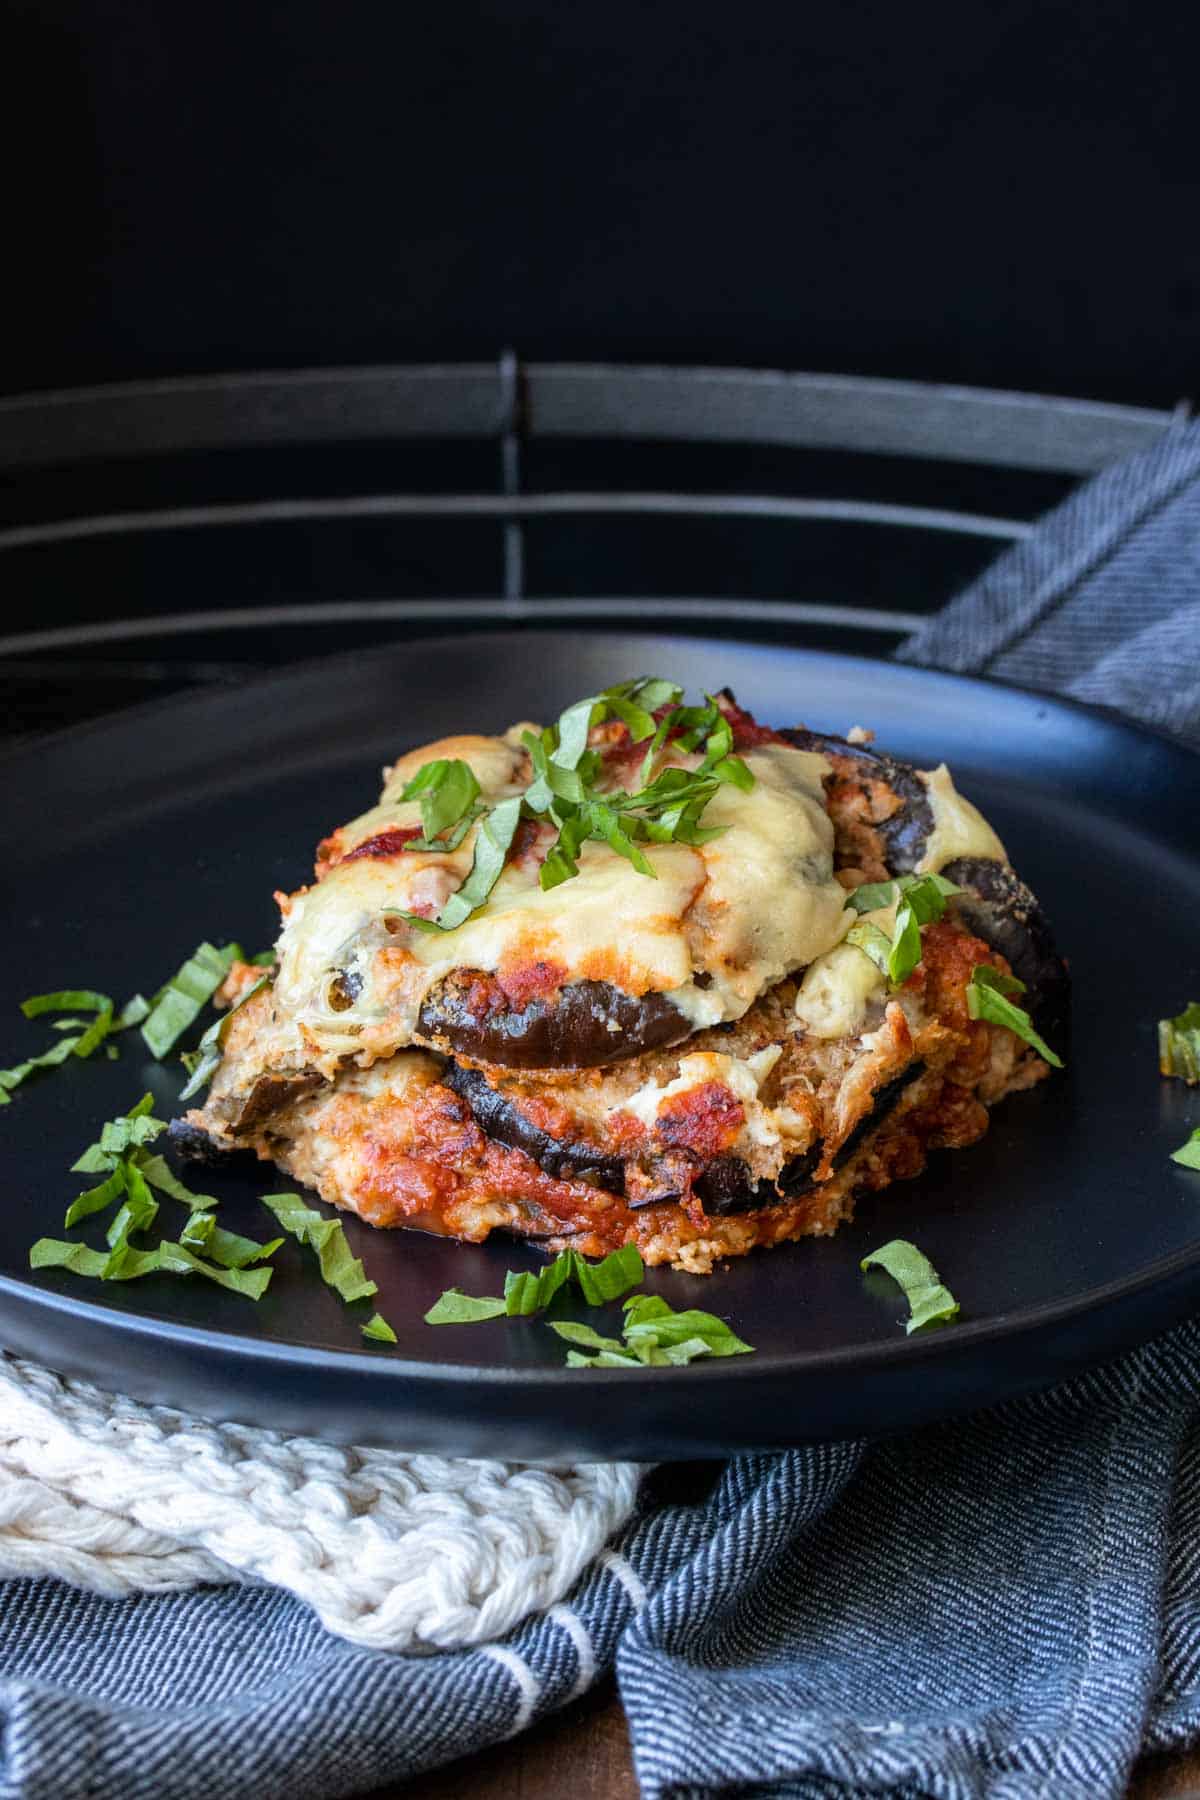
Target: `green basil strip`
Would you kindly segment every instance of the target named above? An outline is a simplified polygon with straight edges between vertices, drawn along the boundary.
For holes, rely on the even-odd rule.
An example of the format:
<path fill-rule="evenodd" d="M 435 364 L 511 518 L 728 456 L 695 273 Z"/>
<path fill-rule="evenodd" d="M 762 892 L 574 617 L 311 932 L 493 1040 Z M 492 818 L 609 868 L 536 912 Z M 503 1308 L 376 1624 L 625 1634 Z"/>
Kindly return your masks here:
<path fill-rule="evenodd" d="M 133 1152 L 133 1160 L 137 1168 L 149 1184 L 185 1205 L 192 1211 L 211 1211 L 220 1204 L 215 1196 L 193 1192 L 174 1173 L 162 1155 L 139 1148 Z"/>
<path fill-rule="evenodd" d="M 227 975 L 234 961 L 241 958 L 241 946 L 233 942 L 218 949 L 208 942 L 202 942 L 164 987 L 141 1026 L 141 1035 L 153 1055 L 161 1060 L 195 1020 Z"/>
<path fill-rule="evenodd" d="M 71 1166 L 72 1172 L 98 1173 L 113 1169 L 116 1159 L 134 1142 L 149 1141 L 166 1128 L 166 1122 L 150 1119 L 154 1101 L 153 1093 L 147 1092 L 126 1114 L 102 1127 L 101 1139 L 87 1148 Z M 145 1137 L 140 1140 L 133 1136 L 135 1128 L 141 1129 Z M 136 1127 L 136 1121 L 149 1120 L 148 1126 Z M 104 1142 L 106 1132 L 109 1138 L 108 1144 Z"/>
<path fill-rule="evenodd" d="M 1031 1046 L 1048 1064 L 1060 1069 L 1065 1065 L 1036 1031 L 1028 1013 L 1005 997 L 1007 992 L 1024 991 L 1024 985 L 985 964 L 974 967 L 967 991 L 968 1010 L 971 1017 L 1005 1027 Z"/>
<path fill-rule="evenodd" d="M 135 1201 L 132 1197 L 125 1202 L 114 1217 L 106 1232 L 106 1241 L 117 1258 L 128 1246 L 128 1241 L 131 1235 L 148 1231 L 158 1218 L 159 1206 L 147 1190 L 144 1197 Z M 119 1265 L 115 1261 L 111 1264 L 114 1270 Z"/>
<path fill-rule="evenodd" d="M 114 1004 L 110 996 L 91 990 L 65 990 L 30 997 L 21 1002 L 20 1010 L 28 1020 L 49 1012 L 68 1012 L 101 1013 L 107 1008 L 111 1010 Z"/>
<path fill-rule="evenodd" d="M 846 936 L 846 942 L 858 948 L 872 960 L 883 975 L 888 976 L 892 947 L 891 941 L 879 927 L 870 922 L 861 922 L 851 927 Z"/>
<path fill-rule="evenodd" d="M 614 1353 L 625 1360 L 630 1354 L 619 1340 L 604 1337 L 587 1324 L 571 1321 L 549 1321 L 550 1329 L 567 1342 L 581 1348 Z"/>
<path fill-rule="evenodd" d="M 98 1144 L 105 1154 L 121 1154 L 135 1146 L 143 1146 L 153 1142 L 167 1127 L 167 1121 L 156 1119 L 147 1115 L 120 1118 L 104 1123 Z"/>
<path fill-rule="evenodd" d="M 284 1229 L 316 1253 L 322 1278 L 347 1303 L 373 1295 L 378 1291 L 377 1284 L 367 1278 L 361 1261 L 353 1256 L 340 1221 L 328 1219 L 304 1205 L 299 1196 L 293 1193 L 262 1196 L 262 1200 Z"/>
<path fill-rule="evenodd" d="M 503 869 L 520 818 L 522 801 L 518 795 L 501 802 L 480 820 L 476 837 L 472 867 L 462 886 L 449 897 L 434 923 L 439 930 L 450 931 L 460 925 L 485 903 Z"/>
<path fill-rule="evenodd" d="M 587 748 L 593 713 L 601 702 L 594 696 L 575 703 L 560 715 L 556 729 L 556 745 L 549 760 L 560 768 L 575 769 Z"/>
<path fill-rule="evenodd" d="M 1200 1082 L 1200 1002 L 1191 1001 L 1181 1013 L 1173 1018 L 1158 1021 L 1159 1066 L 1162 1076 L 1178 1078 L 1191 1086 Z"/>
<path fill-rule="evenodd" d="M 900 986 L 916 968 L 921 959 L 921 941 L 918 920 L 906 897 L 897 908 L 895 925 L 888 960 L 888 976 L 894 985 Z"/>
<path fill-rule="evenodd" d="M 63 1038 L 49 1050 L 9 1069 L 0 1070 L 0 1105 L 9 1104 L 9 1092 L 23 1083 L 31 1073 L 38 1069 L 59 1066 L 74 1052 L 76 1045 L 82 1040 L 72 1036 Z"/>
<path fill-rule="evenodd" d="M 701 1342 L 710 1356 L 721 1357 L 750 1353 L 753 1348 L 735 1334 L 726 1322 L 712 1314 L 694 1309 L 676 1312 L 657 1296 L 640 1295 L 625 1301 L 624 1336 L 632 1348 L 641 1340 L 664 1350 L 694 1340 Z"/>
<path fill-rule="evenodd" d="M 430 852 L 447 854 L 457 849 L 473 826 L 486 809 L 482 804 L 474 804 L 452 828 L 439 837 L 431 838 L 419 836 L 406 840 L 402 848 L 407 852 Z"/>
<path fill-rule="evenodd" d="M 573 1259 L 573 1277 L 588 1305 L 598 1305 L 617 1299 L 644 1279 L 644 1263 L 636 1245 L 628 1244 L 608 1254 L 598 1262 L 590 1262 L 576 1252 L 567 1252 Z"/>
<path fill-rule="evenodd" d="M 477 779 L 468 762 L 460 759 L 438 759 L 422 767 L 402 791 L 401 801 L 419 800 L 425 843 L 438 837 L 440 833 L 457 824 L 472 807 L 482 792 Z"/>
<path fill-rule="evenodd" d="M 82 1219 L 104 1210 L 126 1192 L 125 1169 L 120 1163 L 103 1183 L 76 1196 L 64 1217 L 64 1228 L 72 1228 Z"/>
<path fill-rule="evenodd" d="M 944 1285 L 930 1261 L 911 1242 L 897 1239 L 886 1244 L 862 1260 L 861 1268 L 881 1267 L 901 1287 L 909 1303 L 910 1317 L 905 1325 L 908 1334 L 932 1324 L 948 1323 L 959 1315 L 959 1304 Z"/>
<path fill-rule="evenodd" d="M 183 1247 L 197 1254 L 206 1256 L 222 1267 L 239 1269 L 268 1259 L 285 1241 L 281 1236 L 264 1244 L 218 1227 L 213 1212 L 201 1211 L 191 1213 L 180 1236 Z"/>
<path fill-rule="evenodd" d="M 112 1030 L 122 1031 L 142 1022 L 148 1015 L 151 1009 L 149 1001 L 141 993 L 135 993 L 114 1019 Z"/>
<path fill-rule="evenodd" d="M 946 898 L 963 891 L 959 886 L 940 874 L 929 874 L 922 876 L 903 876 L 880 883 L 864 884 L 848 893 L 845 905 L 860 913 L 886 909 L 897 903 L 902 894 L 909 898 L 919 923 L 932 922 L 943 917 Z"/>
<path fill-rule="evenodd" d="M 104 1279 L 134 1279 L 159 1271 L 160 1265 L 158 1249 L 139 1251 L 126 1247 L 118 1258 L 111 1252 L 97 1251 L 84 1244 L 41 1238 L 33 1245 L 29 1253 L 30 1269 L 60 1268 L 85 1277 Z"/>
<path fill-rule="evenodd" d="M 105 1039 L 113 1027 L 113 1004 L 109 1002 L 77 1041 L 74 1047 L 74 1054 L 81 1059 L 88 1059 Z"/>
<path fill-rule="evenodd" d="M 361 1326 L 362 1335 L 369 1340 L 395 1345 L 398 1341 L 395 1331 L 383 1316 L 377 1312 Z"/>
<path fill-rule="evenodd" d="M 1171 1153 L 1171 1160 L 1184 1167 L 1200 1171 L 1200 1127 L 1193 1130 L 1188 1140 L 1178 1149 Z"/>
<path fill-rule="evenodd" d="M 222 1268 L 214 1263 L 207 1262 L 196 1256 L 182 1244 L 164 1240 L 155 1249 L 163 1272 L 181 1274 L 198 1274 L 227 1290 L 256 1301 L 260 1299 L 271 1282 L 273 1270 L 269 1269 Z"/>
<path fill-rule="evenodd" d="M 501 1297 L 477 1297 L 464 1294 L 455 1287 L 444 1292 L 424 1316 L 424 1322 L 430 1325 L 464 1324 L 477 1322 L 502 1316 L 506 1311 L 506 1301 Z"/>
<path fill-rule="evenodd" d="M 629 1353 L 612 1351 L 603 1351 L 594 1356 L 587 1355 L 573 1348 L 567 1353 L 566 1367 L 610 1367 L 635 1369 L 641 1366 L 640 1359 Z"/>
<path fill-rule="evenodd" d="M 656 723 L 651 712 L 642 705 L 614 691 L 601 696 L 607 709 L 625 725 L 629 732 L 631 743 L 639 743 L 653 737 L 656 731 Z"/>

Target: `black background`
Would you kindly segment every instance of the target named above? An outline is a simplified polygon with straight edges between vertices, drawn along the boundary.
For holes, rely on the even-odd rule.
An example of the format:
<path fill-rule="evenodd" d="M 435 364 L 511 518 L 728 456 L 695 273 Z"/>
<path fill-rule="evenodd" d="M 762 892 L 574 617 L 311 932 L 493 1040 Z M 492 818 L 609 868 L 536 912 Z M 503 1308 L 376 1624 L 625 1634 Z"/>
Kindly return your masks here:
<path fill-rule="evenodd" d="M 152 374 L 337 362 L 490 356 L 504 342 L 528 356 L 778 365 L 949 379 L 1168 405 L 1193 391 L 1200 347 L 1200 235 L 1197 231 L 1196 7 L 1134 4 L 766 4 L 556 3 L 174 6 L 143 0 L 9 0 L 0 81 L 6 200 L 0 390 Z"/>

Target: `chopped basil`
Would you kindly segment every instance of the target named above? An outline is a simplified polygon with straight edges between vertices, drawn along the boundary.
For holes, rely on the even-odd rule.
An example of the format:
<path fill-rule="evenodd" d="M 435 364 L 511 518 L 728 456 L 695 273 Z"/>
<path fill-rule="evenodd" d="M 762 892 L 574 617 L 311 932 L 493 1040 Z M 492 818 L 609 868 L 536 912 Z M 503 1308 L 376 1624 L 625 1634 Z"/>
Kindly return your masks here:
<path fill-rule="evenodd" d="M 644 1276 L 644 1264 L 636 1245 L 628 1244 L 608 1254 L 598 1262 L 589 1262 L 577 1252 L 567 1252 L 573 1258 L 572 1277 L 589 1305 L 598 1305 L 616 1299 L 641 1282 Z"/>
<path fill-rule="evenodd" d="M 63 1038 L 49 1050 L 9 1069 L 0 1070 L 0 1104 L 8 1104 L 10 1091 L 24 1082 L 31 1073 L 38 1069 L 60 1066 L 74 1051 L 81 1038 L 73 1036 Z"/>
<path fill-rule="evenodd" d="M 906 896 L 897 907 L 887 968 L 888 978 L 894 986 L 901 986 L 919 965 L 922 951 L 919 922 L 911 903 Z"/>
<path fill-rule="evenodd" d="M 110 997 L 92 990 L 65 990 L 30 997 L 21 1002 L 20 1010 L 28 1020 L 49 1012 L 79 1012 L 99 1014 L 114 1005 Z"/>
<path fill-rule="evenodd" d="M 122 1031 L 142 1022 L 148 1015 L 151 1009 L 150 1004 L 142 994 L 136 993 L 126 1004 L 113 1021 L 113 1031 Z"/>
<path fill-rule="evenodd" d="M 845 905 L 860 913 L 887 909 L 897 903 L 901 896 L 908 896 L 921 924 L 943 917 L 945 899 L 964 890 L 939 873 L 918 876 L 905 875 L 879 883 L 864 884 L 848 893 Z"/>
<path fill-rule="evenodd" d="M 97 1251 L 84 1244 L 41 1238 L 30 1248 L 29 1261 L 31 1269 L 61 1268 L 82 1276 L 104 1279 L 133 1279 L 158 1271 L 161 1266 L 157 1250 L 138 1251 L 128 1247 L 116 1258 L 113 1252 Z"/>
<path fill-rule="evenodd" d="M 1192 1001 L 1178 1016 L 1158 1021 L 1159 1067 L 1163 1076 L 1177 1078 L 1190 1085 L 1200 1082 L 1200 1002 Z"/>
<path fill-rule="evenodd" d="M 1188 1140 L 1178 1149 L 1171 1153 L 1171 1160 L 1187 1168 L 1200 1171 L 1200 1127 L 1193 1130 Z"/>
<path fill-rule="evenodd" d="M 207 1211 L 216 1208 L 218 1201 L 212 1196 L 196 1193 L 189 1189 L 175 1174 L 161 1155 L 139 1148 L 135 1153 L 136 1165 L 148 1183 L 195 1211 Z"/>
<path fill-rule="evenodd" d="M 253 1263 L 267 1260 L 285 1241 L 280 1236 L 265 1244 L 223 1229 L 217 1225 L 215 1215 L 209 1211 L 192 1212 L 180 1236 L 181 1245 L 190 1251 L 207 1256 L 214 1262 L 225 1268 L 241 1269 Z"/>
<path fill-rule="evenodd" d="M 959 1315 L 959 1304 L 944 1285 L 930 1261 L 910 1242 L 898 1239 L 889 1242 L 863 1259 L 860 1266 L 864 1270 L 880 1266 L 902 1289 L 910 1306 L 910 1317 L 905 1326 L 908 1334 L 932 1324 L 948 1323 Z"/>
<path fill-rule="evenodd" d="M 181 1244 L 163 1240 L 151 1254 L 157 1254 L 161 1271 L 179 1274 L 196 1273 L 226 1289 L 256 1301 L 260 1298 L 271 1282 L 273 1270 L 269 1269 L 224 1268 L 203 1260 Z"/>
<path fill-rule="evenodd" d="M 125 1030 L 146 1016 L 150 1006 L 141 995 L 136 995 L 116 1014 L 111 997 L 94 990 L 75 989 L 30 996 L 21 1003 L 21 1011 L 28 1020 L 56 1012 L 94 1014 L 90 1022 L 71 1016 L 52 1020 L 52 1029 L 60 1033 L 69 1031 L 77 1034 L 54 1045 L 48 1050 L 0 1073 L 0 1106 L 8 1104 L 11 1090 L 22 1084 L 35 1070 L 61 1066 L 70 1055 L 87 1060 L 103 1045 L 108 1059 L 116 1059 L 120 1053 L 114 1043 L 105 1042 L 113 1033 Z"/>
<path fill-rule="evenodd" d="M 340 1221 L 326 1218 L 304 1204 L 294 1192 L 262 1196 L 262 1200 L 286 1231 L 316 1253 L 323 1280 L 347 1303 L 373 1295 L 378 1291 L 377 1284 L 367 1278 L 361 1261 L 353 1256 Z"/>
<path fill-rule="evenodd" d="M 588 1327 L 566 1322 L 551 1322 L 551 1329 L 568 1342 L 597 1353 L 591 1356 L 580 1354 L 578 1347 L 568 1354 L 567 1365 L 573 1367 L 679 1366 L 705 1356 L 723 1357 L 751 1353 L 752 1347 L 739 1338 L 724 1321 L 709 1313 L 693 1309 L 677 1312 L 660 1296 L 640 1294 L 624 1302 L 623 1342 L 602 1337 Z"/>
<path fill-rule="evenodd" d="M 1059 1069 L 1064 1066 L 1062 1061 L 1036 1031 L 1028 1013 L 1007 998 L 1007 994 L 1025 992 L 1025 985 L 1016 978 L 1005 975 L 990 965 L 981 964 L 974 967 L 967 991 L 968 1010 L 971 1017 L 1005 1027 L 1031 1046 L 1046 1062 Z"/>
<path fill-rule="evenodd" d="M 752 1348 L 738 1337 L 724 1321 L 709 1313 L 694 1309 L 676 1312 L 659 1296 L 639 1295 L 626 1300 L 624 1334 L 628 1342 L 635 1347 L 640 1342 L 650 1342 L 662 1349 L 694 1339 L 701 1341 L 710 1355 L 720 1357 L 748 1353 Z"/>
<path fill-rule="evenodd" d="M 886 933 L 873 923 L 864 921 L 853 925 L 847 933 L 846 942 L 855 946 L 867 954 L 885 976 L 888 974 L 892 948 L 891 942 Z"/>
<path fill-rule="evenodd" d="M 864 884 L 847 895 L 845 905 L 860 914 L 884 910 L 895 905 L 895 918 L 891 938 L 874 922 L 864 921 L 852 926 L 845 940 L 866 952 L 896 988 L 902 985 L 919 965 L 922 952 L 920 927 L 944 917 L 946 898 L 963 890 L 938 873 L 919 876 L 904 876 L 882 883 Z"/>
<path fill-rule="evenodd" d="M 623 1362 L 631 1358 L 620 1340 L 604 1337 L 587 1324 L 573 1321 L 550 1321 L 550 1327 L 556 1334 L 567 1342 L 578 1347 L 599 1352 L 606 1352 L 620 1357 Z"/>
<path fill-rule="evenodd" d="M 210 1081 L 222 1059 L 224 1042 L 233 1016 L 257 994 L 272 983 L 268 973 L 257 982 L 227 1011 L 212 1023 L 203 1034 L 195 1051 L 184 1055 L 183 1060 L 190 1078 L 180 1094 L 180 1101 L 189 1099 Z"/>
<path fill-rule="evenodd" d="M 424 837 L 410 841 L 406 848 L 427 850 L 456 847 L 468 829 L 475 804 L 481 792 L 477 778 L 467 761 L 459 759 L 437 759 L 421 767 L 399 796 L 401 801 L 417 800 L 420 806 Z M 463 827 L 454 846 L 437 843 L 440 834 L 461 823 Z"/>
<path fill-rule="evenodd" d="M 71 1204 L 64 1218 L 64 1228 L 72 1228 L 82 1219 L 105 1209 L 126 1192 L 125 1168 L 119 1164 L 102 1184 L 79 1194 Z"/>
<path fill-rule="evenodd" d="M 461 887 L 449 897 L 432 924 L 442 931 L 454 930 L 484 904 L 501 874 L 521 815 L 521 798 L 514 797 L 500 802 L 479 820 L 471 870 Z"/>
<path fill-rule="evenodd" d="M 369 1340 L 396 1345 L 398 1340 L 395 1331 L 383 1316 L 377 1312 L 361 1326 L 362 1335 Z"/>
<path fill-rule="evenodd" d="M 537 1273 L 508 1271 L 503 1298 L 466 1296 L 456 1289 L 446 1291 L 425 1318 L 429 1324 L 471 1323 L 500 1316 L 527 1317 L 546 1308 L 557 1292 L 568 1283 L 574 1283 L 588 1305 L 600 1305 L 619 1297 L 642 1280 L 645 1268 L 636 1245 L 627 1245 L 592 1263 L 572 1249 L 565 1250 Z"/>
<path fill-rule="evenodd" d="M 443 1292 L 432 1308 L 424 1316 L 425 1323 L 432 1325 L 465 1324 L 472 1323 L 503 1316 L 507 1310 L 505 1299 L 496 1297 L 477 1297 L 464 1294 L 456 1287 Z"/>
<path fill-rule="evenodd" d="M 102 1128 L 100 1140 L 89 1146 L 71 1166 L 72 1172 L 98 1173 L 113 1170 L 119 1156 L 132 1145 L 151 1142 L 167 1128 L 167 1122 L 152 1119 L 153 1094 L 147 1091 L 126 1114 L 106 1123 Z"/>
<path fill-rule="evenodd" d="M 538 872 L 541 886 L 547 891 L 579 874 L 578 852 L 588 840 L 604 843 L 646 877 L 654 877 L 653 865 L 640 846 L 644 841 L 703 845 L 725 827 L 704 828 L 699 822 L 704 808 L 723 784 L 752 789 L 755 778 L 745 762 L 732 754 L 733 729 L 712 695 L 703 707 L 678 706 L 682 691 L 676 683 L 649 676 L 623 682 L 565 708 L 553 728 L 521 734 L 530 759 L 531 778 L 523 794 L 486 806 L 479 800 L 479 786 L 466 763 L 441 758 L 423 766 L 403 790 L 401 799 L 420 801 L 425 835 L 408 841 L 410 850 L 455 849 L 472 826 L 478 824 L 472 867 L 464 883 L 432 920 L 396 908 L 394 914 L 426 933 L 455 930 L 486 903 L 504 867 L 521 817 L 545 821 L 558 831 Z M 641 773 L 642 787 L 634 793 L 596 788 L 604 760 L 588 743 L 592 728 L 610 716 L 623 721 L 634 744 L 650 740 Z M 651 780 L 655 758 L 667 742 L 687 752 L 704 742 L 706 755 L 696 771 L 670 767 Z"/>
<path fill-rule="evenodd" d="M 241 946 L 235 943 L 226 944 L 219 950 L 207 942 L 202 942 L 188 959 L 161 989 L 141 1027 L 141 1035 L 154 1056 L 160 1059 L 166 1055 L 195 1020 L 227 975 L 234 961 L 241 959 Z"/>

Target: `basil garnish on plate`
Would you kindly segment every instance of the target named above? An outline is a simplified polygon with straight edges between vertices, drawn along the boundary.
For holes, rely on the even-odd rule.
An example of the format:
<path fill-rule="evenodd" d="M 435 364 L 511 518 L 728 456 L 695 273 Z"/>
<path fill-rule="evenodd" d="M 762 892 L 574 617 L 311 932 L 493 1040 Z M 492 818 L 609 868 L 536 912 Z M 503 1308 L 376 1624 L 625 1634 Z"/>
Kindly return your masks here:
<path fill-rule="evenodd" d="M 1175 1151 L 1171 1153 L 1171 1160 L 1186 1168 L 1200 1171 L 1200 1126 L 1192 1130 L 1188 1140 Z"/>
<path fill-rule="evenodd" d="M 1190 1085 L 1200 1084 L 1200 1002 L 1191 1001 L 1178 1016 L 1158 1021 L 1159 1068 L 1162 1075 L 1179 1079 Z"/>
<path fill-rule="evenodd" d="M 882 1268 L 902 1288 L 910 1308 L 910 1316 L 906 1324 L 906 1332 L 910 1334 L 929 1325 L 949 1323 L 959 1315 L 959 1305 L 949 1289 L 945 1287 L 929 1259 L 910 1241 L 898 1239 L 889 1242 L 862 1259 L 861 1268 L 865 1271 L 874 1267 Z"/>

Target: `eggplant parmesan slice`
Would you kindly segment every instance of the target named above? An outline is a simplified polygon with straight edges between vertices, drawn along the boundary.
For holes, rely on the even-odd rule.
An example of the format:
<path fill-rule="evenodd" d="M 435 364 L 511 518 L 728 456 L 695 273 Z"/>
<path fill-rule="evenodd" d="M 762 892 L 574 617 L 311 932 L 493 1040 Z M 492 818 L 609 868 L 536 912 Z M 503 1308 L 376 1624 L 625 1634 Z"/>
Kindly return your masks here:
<path fill-rule="evenodd" d="M 651 1048 L 682 1041 L 694 1028 L 687 1015 L 662 993 L 628 994 L 609 982 L 583 980 L 523 1000 L 482 970 L 458 969 L 445 976 L 425 997 L 417 1020 L 421 1043 L 479 1061 L 517 1068 L 599 1067 Z"/>
<path fill-rule="evenodd" d="M 322 842 L 315 885 L 280 898 L 285 922 L 275 984 L 253 994 L 231 1019 L 207 1104 L 176 1125 L 187 1147 L 251 1151 L 378 1226 L 409 1226 L 475 1241 L 498 1229 L 595 1254 L 634 1241 L 648 1260 L 706 1273 L 720 1257 L 838 1227 L 859 1191 L 919 1173 L 930 1147 L 968 1145 L 986 1129 L 989 1106 L 1046 1075 L 1048 1067 L 1012 1030 L 970 1017 L 970 977 L 982 962 L 1026 982 L 1029 1010 L 1045 1025 L 1064 1010 L 1067 980 L 1042 908 L 1008 864 L 1001 841 L 941 769 L 921 772 L 855 739 L 761 727 L 727 694 L 718 698 L 754 787 L 717 789 L 703 818 L 720 833 L 701 843 L 649 843 L 653 880 L 605 843 L 584 843 L 575 877 L 543 889 L 544 826 L 521 825 L 486 905 L 453 931 L 420 929 L 471 868 L 470 832 L 454 850 L 406 849 L 421 829 L 415 805 L 397 796 L 431 757 L 465 760 L 489 803 L 520 794 L 531 773 L 520 737 L 451 739 L 405 757 L 388 773 L 380 806 Z M 937 871 L 963 889 L 921 933 L 921 961 L 897 989 L 845 934 L 857 915 L 845 905 L 848 888 Z M 592 734 L 600 780 L 619 792 L 643 754 L 612 724 Z"/>

